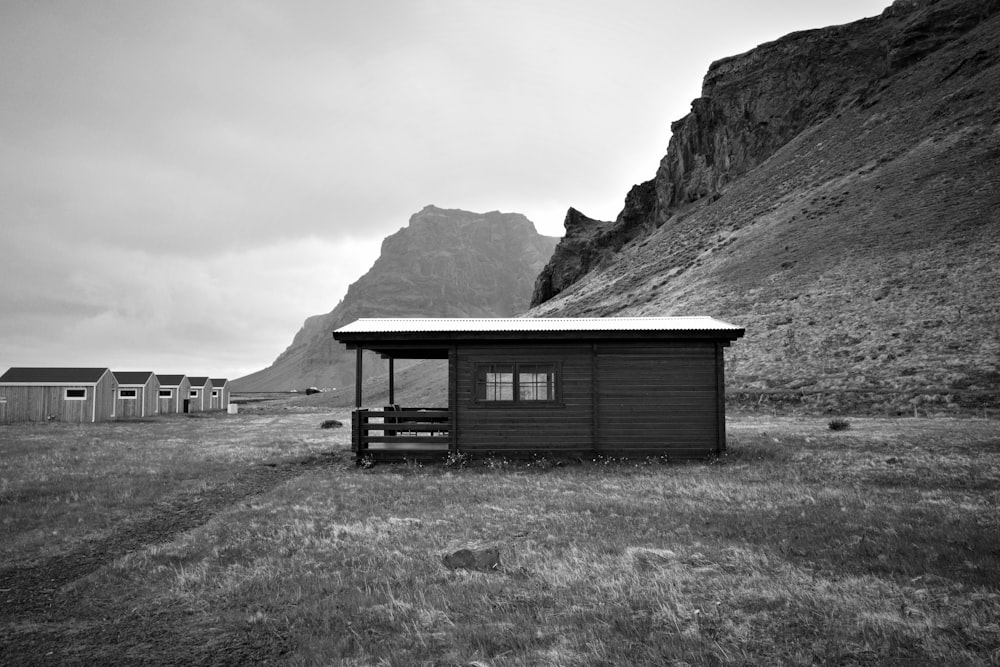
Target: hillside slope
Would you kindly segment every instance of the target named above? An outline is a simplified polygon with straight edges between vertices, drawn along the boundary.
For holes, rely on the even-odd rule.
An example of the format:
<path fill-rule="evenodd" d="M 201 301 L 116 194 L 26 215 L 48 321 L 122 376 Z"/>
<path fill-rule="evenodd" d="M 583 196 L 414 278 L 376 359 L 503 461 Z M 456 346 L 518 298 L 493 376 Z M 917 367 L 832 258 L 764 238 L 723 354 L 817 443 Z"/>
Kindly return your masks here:
<path fill-rule="evenodd" d="M 289 346 L 268 368 L 234 381 L 234 391 L 278 391 L 310 386 L 340 387 L 354 382 L 355 356 L 333 340 L 330 332 L 360 317 L 479 317 L 520 315 L 528 308 L 534 279 L 550 257 L 558 239 L 538 234 L 532 222 L 521 214 L 493 212 L 477 213 L 429 206 L 410 217 L 409 225 L 384 239 L 380 256 L 369 271 L 349 287 L 341 302 L 329 313 L 308 318 Z M 377 373 L 385 364 L 367 364 L 368 373 Z"/>
<path fill-rule="evenodd" d="M 865 398 L 897 411 L 930 403 L 943 410 L 1000 387 L 1000 73 L 1000 1 L 919 1 L 897 2 L 881 16 L 847 25 L 797 33 L 712 65 L 690 115 L 672 125 L 671 143 L 654 179 L 632 189 L 616 222 L 592 221 L 573 209 L 567 216 L 567 234 L 535 286 L 533 316 L 556 316 L 709 314 L 747 327 L 747 336 L 727 352 L 730 389 L 811 392 L 873 392 Z"/>

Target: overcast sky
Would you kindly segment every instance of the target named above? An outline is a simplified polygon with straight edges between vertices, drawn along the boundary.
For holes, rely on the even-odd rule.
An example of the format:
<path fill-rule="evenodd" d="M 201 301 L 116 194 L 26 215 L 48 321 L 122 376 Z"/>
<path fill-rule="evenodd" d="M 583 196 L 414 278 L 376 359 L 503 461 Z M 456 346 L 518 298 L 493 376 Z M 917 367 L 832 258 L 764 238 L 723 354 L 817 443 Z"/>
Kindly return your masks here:
<path fill-rule="evenodd" d="M 652 177 L 668 143 L 670 123 L 686 115 L 710 63 L 796 30 L 827 26 L 879 14 L 890 0 L 603 0 L 0 0 L 0 373 L 8 366 L 93 366 L 234 378 L 265 367 L 286 347 L 306 316 L 328 312 L 376 259 L 382 237 L 401 229 L 424 206 L 524 213 L 544 234 L 561 235 L 565 210 L 572 205 L 593 218 L 614 219 L 630 186 Z"/>

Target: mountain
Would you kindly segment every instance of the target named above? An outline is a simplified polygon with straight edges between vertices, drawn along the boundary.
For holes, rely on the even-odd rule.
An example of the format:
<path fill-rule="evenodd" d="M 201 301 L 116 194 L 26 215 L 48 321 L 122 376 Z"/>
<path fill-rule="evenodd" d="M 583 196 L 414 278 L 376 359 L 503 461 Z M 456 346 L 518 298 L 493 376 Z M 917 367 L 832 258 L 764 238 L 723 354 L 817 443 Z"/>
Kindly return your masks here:
<path fill-rule="evenodd" d="M 726 352 L 729 390 L 758 396 L 781 395 L 834 410 L 856 400 L 885 411 L 946 410 L 1000 399 L 1000 109 L 1000 3 L 996 0 L 898 0 L 879 16 L 844 25 L 795 33 L 711 65 L 689 115 L 671 124 L 672 138 L 654 178 L 630 190 L 615 221 L 597 221 L 571 208 L 565 219 L 566 234 L 535 284 L 531 316 L 569 316 L 709 314 L 747 327 L 747 335 Z"/>
<path fill-rule="evenodd" d="M 549 259 L 558 239 L 538 234 L 532 222 L 521 214 L 500 212 L 478 213 L 428 206 L 411 217 L 407 226 L 383 240 L 380 256 L 369 271 L 349 287 L 346 295 L 330 313 L 309 317 L 286 350 L 267 368 L 233 381 L 234 391 L 276 391 L 307 387 L 339 387 L 354 383 L 355 355 L 332 340 L 331 331 L 361 317 L 504 317 L 522 314 L 529 306 L 534 280 Z M 384 364 L 365 363 L 368 373 L 378 373 Z"/>

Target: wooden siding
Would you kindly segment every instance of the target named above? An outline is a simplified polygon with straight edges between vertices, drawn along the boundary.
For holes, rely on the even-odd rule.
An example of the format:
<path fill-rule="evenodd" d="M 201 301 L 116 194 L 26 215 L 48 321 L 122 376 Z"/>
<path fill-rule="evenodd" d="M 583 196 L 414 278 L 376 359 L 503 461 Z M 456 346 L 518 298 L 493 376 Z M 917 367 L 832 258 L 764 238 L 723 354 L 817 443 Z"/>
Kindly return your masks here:
<path fill-rule="evenodd" d="M 471 453 L 495 452 L 500 455 L 522 455 L 541 452 L 560 455 L 653 456 L 666 455 L 675 458 L 706 457 L 720 452 L 724 441 L 724 416 L 718 403 L 721 354 L 714 341 L 648 343 L 503 345 L 458 346 L 453 376 L 455 416 L 452 435 L 459 450 Z M 514 362 L 559 364 L 559 395 L 555 404 L 477 404 L 474 397 L 476 364 Z"/>
<path fill-rule="evenodd" d="M 161 414 L 166 414 L 179 413 L 183 412 L 183 401 L 188 398 L 190 387 L 189 381 L 185 378 L 179 386 L 162 386 L 161 389 L 172 389 L 174 393 L 173 397 L 169 398 L 158 398 L 158 409 Z"/>
<path fill-rule="evenodd" d="M 596 393 L 598 397 L 598 428 L 597 449 L 605 455 L 655 456 L 666 455 L 679 458 L 704 457 L 719 452 L 720 410 L 717 404 L 717 350 L 714 341 L 666 344 L 619 344 L 598 346 L 596 364 L 599 377 Z"/>
<path fill-rule="evenodd" d="M 500 455 L 513 455 L 544 452 L 566 455 L 586 454 L 593 451 L 592 426 L 592 378 L 591 345 L 571 344 L 500 345 L 459 346 L 456 353 L 454 387 L 455 427 L 454 435 L 459 450 L 471 453 L 495 452 Z M 558 380 L 560 391 L 555 404 L 477 404 L 474 399 L 476 363 L 508 363 L 512 362 L 537 363 L 557 362 L 561 376 Z"/>
<path fill-rule="evenodd" d="M 106 373 L 96 384 L 88 385 L 83 384 L 0 386 L 0 395 L 6 399 L 0 415 L 5 423 L 29 421 L 47 421 L 52 420 L 75 423 L 85 423 L 111 420 L 115 414 L 115 397 L 117 385 L 111 373 Z M 66 388 L 73 389 L 78 388 L 87 389 L 86 400 L 66 400 L 64 397 Z"/>
<path fill-rule="evenodd" d="M 153 416 L 159 413 L 159 382 L 153 374 L 144 385 L 119 385 L 116 395 L 116 418 L 140 418 Z M 135 389 L 137 394 L 136 399 L 124 399 L 119 396 L 122 389 Z"/>
<path fill-rule="evenodd" d="M 210 407 L 211 410 L 226 410 L 230 400 L 230 392 L 228 383 L 220 386 L 215 386 L 214 383 L 210 394 L 216 394 L 211 396 Z"/>
<path fill-rule="evenodd" d="M 192 391 L 197 390 L 199 396 L 195 397 L 190 397 L 189 412 L 201 412 L 210 410 L 211 406 L 211 399 L 212 383 L 208 379 L 203 386 L 189 386 L 188 395 Z"/>

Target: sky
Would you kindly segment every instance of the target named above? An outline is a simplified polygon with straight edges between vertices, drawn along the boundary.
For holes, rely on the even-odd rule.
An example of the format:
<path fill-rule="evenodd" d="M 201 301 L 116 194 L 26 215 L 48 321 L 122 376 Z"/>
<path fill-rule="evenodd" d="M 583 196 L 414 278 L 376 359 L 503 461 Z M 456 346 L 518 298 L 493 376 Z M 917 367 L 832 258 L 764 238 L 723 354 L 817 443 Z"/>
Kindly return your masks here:
<path fill-rule="evenodd" d="M 794 31 L 840 24 L 881 13 L 891 0 L 681 0 L 0 0 L 0 372 L 11 366 L 89 366 L 235 378 L 266 367 L 286 348 L 306 317 L 329 312 L 377 258 L 381 242 L 425 206 L 524 213 L 541 233 L 561 237 L 566 210 L 571 206 L 596 219 L 615 219 L 631 186 L 652 178 L 670 140 L 670 124 L 688 113 L 710 63 Z"/>

